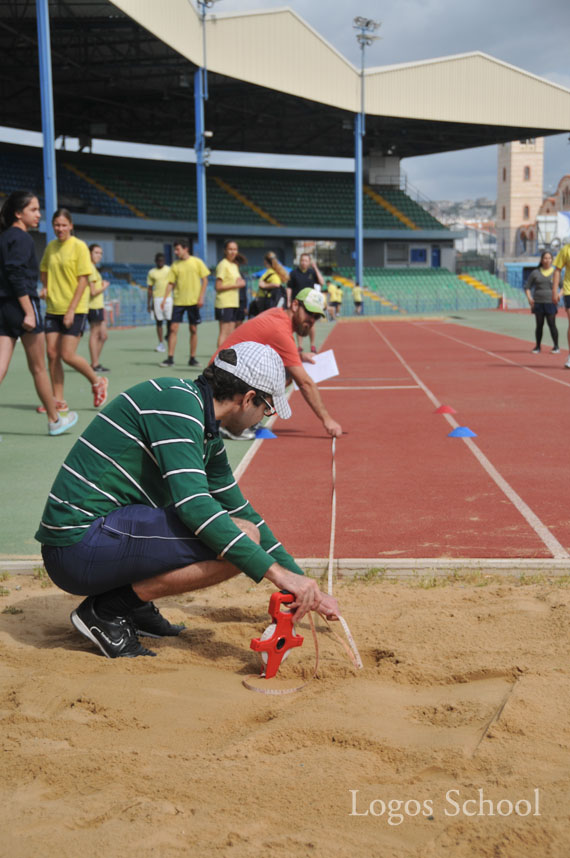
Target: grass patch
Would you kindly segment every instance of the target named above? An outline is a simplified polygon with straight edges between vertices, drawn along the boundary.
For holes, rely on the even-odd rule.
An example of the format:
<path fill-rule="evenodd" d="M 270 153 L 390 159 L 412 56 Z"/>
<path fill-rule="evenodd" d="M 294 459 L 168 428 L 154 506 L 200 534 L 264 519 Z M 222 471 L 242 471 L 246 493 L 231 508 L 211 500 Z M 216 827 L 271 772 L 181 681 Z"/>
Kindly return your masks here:
<path fill-rule="evenodd" d="M 53 586 L 52 582 L 43 566 L 39 566 L 34 568 L 33 579 L 39 581 L 42 588 L 47 588 Z"/>
<path fill-rule="evenodd" d="M 454 584 L 458 584 L 479 587 L 485 587 L 492 583 L 505 583 L 505 578 L 498 575 L 489 574 L 485 574 L 479 570 L 462 572 L 457 569 L 450 572 L 444 575 L 423 576 L 411 582 L 411 586 L 423 589 L 431 589 L 449 586 Z"/>
<path fill-rule="evenodd" d="M 548 579 L 544 573 L 529 574 L 523 573 L 518 577 L 518 585 L 523 586 L 537 584 L 542 584 L 547 583 Z"/>
<path fill-rule="evenodd" d="M 7 606 L 2 610 L 2 614 L 6 614 L 13 615 L 23 614 L 23 609 L 15 607 L 16 606 Z"/>
<path fill-rule="evenodd" d="M 10 594 L 10 590 L 8 588 L 4 587 L 0 587 L 0 597 L 2 596 L 6 596 Z"/>
<path fill-rule="evenodd" d="M 421 589 L 428 590 L 447 586 L 452 583 L 452 579 L 448 576 L 423 576 L 411 582 L 411 586 Z"/>
<path fill-rule="evenodd" d="M 386 572 L 385 568 L 375 567 L 369 569 L 365 572 L 357 575 L 354 577 L 358 580 L 367 583 L 372 583 L 380 581 L 384 578 Z"/>
<path fill-rule="evenodd" d="M 0 581 L 6 581 L 10 579 L 11 575 L 8 571 L 4 571 L 0 573 Z"/>

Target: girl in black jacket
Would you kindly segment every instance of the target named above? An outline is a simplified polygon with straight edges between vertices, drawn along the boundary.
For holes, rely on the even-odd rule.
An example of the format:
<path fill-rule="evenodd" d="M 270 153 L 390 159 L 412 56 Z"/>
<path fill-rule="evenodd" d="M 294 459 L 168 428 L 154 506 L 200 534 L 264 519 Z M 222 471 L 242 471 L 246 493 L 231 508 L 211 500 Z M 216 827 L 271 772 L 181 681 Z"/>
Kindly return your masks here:
<path fill-rule="evenodd" d="M 48 415 L 48 434 L 59 435 L 77 422 L 77 415 L 74 411 L 63 415 L 58 413 L 45 363 L 45 337 L 37 293 L 39 271 L 33 241 L 27 230 L 37 228 L 41 216 L 39 202 L 34 193 L 27 191 L 15 191 L 6 199 L 0 212 L 0 384 L 6 375 L 17 340 L 21 339 L 36 389 Z"/>

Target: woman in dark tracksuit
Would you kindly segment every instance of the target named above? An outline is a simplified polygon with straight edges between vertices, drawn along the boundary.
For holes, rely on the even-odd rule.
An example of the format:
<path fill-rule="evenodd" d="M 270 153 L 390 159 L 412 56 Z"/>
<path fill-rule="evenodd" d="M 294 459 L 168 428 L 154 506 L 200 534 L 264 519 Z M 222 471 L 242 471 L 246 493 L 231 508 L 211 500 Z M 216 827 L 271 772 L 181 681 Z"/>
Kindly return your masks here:
<path fill-rule="evenodd" d="M 531 272 L 525 285 L 525 290 L 532 312 L 535 316 L 536 325 L 535 330 L 536 344 L 531 353 L 540 354 L 544 321 L 546 317 L 553 342 L 552 354 L 559 354 L 558 339 L 558 333 L 555 320 L 558 307 L 552 301 L 552 282 L 554 270 L 552 263 L 552 254 L 548 251 L 544 251 L 541 256 L 539 266 Z"/>
<path fill-rule="evenodd" d="M 37 392 L 45 408 L 48 418 L 48 434 L 59 435 L 77 422 L 77 415 L 73 412 L 62 416 L 58 413 L 45 363 L 45 337 L 37 293 L 39 271 L 33 241 L 27 230 L 37 228 L 41 216 L 39 202 L 34 193 L 27 191 L 15 191 L 6 199 L 0 212 L 0 384 L 6 375 L 17 340 L 21 339 Z"/>

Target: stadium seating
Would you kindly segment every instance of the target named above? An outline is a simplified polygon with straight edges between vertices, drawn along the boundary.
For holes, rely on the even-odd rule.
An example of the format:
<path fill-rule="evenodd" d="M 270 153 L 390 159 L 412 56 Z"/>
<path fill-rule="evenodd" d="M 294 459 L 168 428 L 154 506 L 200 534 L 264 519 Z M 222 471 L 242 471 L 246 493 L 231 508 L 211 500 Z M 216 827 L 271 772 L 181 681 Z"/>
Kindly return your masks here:
<path fill-rule="evenodd" d="M 413 222 L 419 229 L 447 229 L 441 223 L 420 205 L 409 197 L 403 191 L 392 186 L 376 188 L 379 194 Z"/>
<path fill-rule="evenodd" d="M 430 268 L 411 270 L 407 268 L 367 268 L 364 272 L 364 287 L 373 296 L 377 296 L 404 313 L 448 312 L 471 309 L 492 308 L 497 306 L 497 300 L 488 294 L 479 292 L 447 270 L 439 268 Z M 378 313 L 386 312 L 381 300 L 374 304 L 374 311 Z M 351 269 L 339 269 L 339 273 L 348 277 L 352 276 Z M 349 304 L 351 303 L 350 289 L 345 290 Z"/>
<path fill-rule="evenodd" d="M 352 174 L 213 166 L 207 172 L 207 206 L 209 223 L 236 224 L 312 227 L 352 228 L 354 221 L 354 185 Z M 163 220 L 195 221 L 197 214 L 196 176 L 193 164 L 109 157 L 60 151 L 56 154 L 59 201 L 75 212 Z M 446 230 L 444 226 L 398 188 L 376 188 L 388 207 L 366 192 L 363 199 L 364 227 L 380 229 L 426 228 Z M 0 162 L 0 194 L 27 186 L 36 191 L 43 202 L 41 150 L 22 147 L 3 147 Z"/>
<path fill-rule="evenodd" d="M 57 178 L 60 204 L 65 205 L 74 212 L 86 212 L 92 214 L 106 214 L 122 216 L 133 216 L 128 208 L 63 166 L 68 153 L 60 152 L 57 161 Z M 19 147 L 2 149 L 2 155 L 0 159 L 0 191 L 6 195 L 15 190 L 28 189 L 36 192 L 42 206 L 44 205 L 42 150 Z"/>
<path fill-rule="evenodd" d="M 498 297 L 504 297 L 507 303 L 507 307 L 513 309 L 527 306 L 527 301 L 523 291 L 502 280 L 485 269 L 479 268 L 469 268 L 464 272 L 494 291 Z"/>

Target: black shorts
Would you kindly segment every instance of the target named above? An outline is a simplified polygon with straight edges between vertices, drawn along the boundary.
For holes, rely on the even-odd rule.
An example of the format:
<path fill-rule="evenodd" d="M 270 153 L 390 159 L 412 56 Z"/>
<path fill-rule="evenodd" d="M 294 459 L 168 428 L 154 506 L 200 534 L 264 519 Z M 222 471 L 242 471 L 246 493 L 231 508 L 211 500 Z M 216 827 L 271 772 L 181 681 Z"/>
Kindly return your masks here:
<path fill-rule="evenodd" d="M 239 308 L 215 308 L 215 319 L 219 322 L 225 323 L 238 321 Z"/>
<path fill-rule="evenodd" d="M 354 303 L 355 307 L 361 307 L 363 302 L 361 301 L 355 301 Z"/>
<path fill-rule="evenodd" d="M 570 295 L 563 295 L 563 300 L 565 309 L 570 309 Z"/>
<path fill-rule="evenodd" d="M 90 325 L 94 324 L 98 324 L 102 323 L 105 319 L 104 312 L 104 308 L 98 309 L 89 309 L 87 315 L 88 321 Z"/>
<path fill-rule="evenodd" d="M 548 316 L 557 314 L 557 305 L 552 302 L 535 302 L 531 312 L 537 315 L 544 315 Z"/>
<path fill-rule="evenodd" d="M 171 323 L 179 323 L 183 321 L 185 313 L 187 314 L 188 321 L 190 325 L 197 325 L 201 323 L 200 308 L 196 305 L 173 305 Z"/>
<path fill-rule="evenodd" d="M 236 316 L 235 321 L 238 322 L 243 322 L 245 319 L 246 310 L 245 309 L 240 307 L 236 311 Z"/>
<path fill-rule="evenodd" d="M 38 334 L 43 332 L 44 328 L 40 311 L 40 303 L 38 298 L 34 296 L 29 296 L 36 319 L 36 327 L 31 331 L 27 331 L 22 328 L 22 322 L 25 317 L 25 314 L 19 302 L 16 298 L 0 298 L 0 336 L 7 336 L 13 339 L 17 339 L 23 335 L 29 333 Z"/>
<path fill-rule="evenodd" d="M 71 327 L 68 328 L 63 324 L 64 314 L 46 314 L 45 319 L 45 330 L 46 334 L 53 333 L 59 333 L 65 335 L 80 337 L 83 333 L 85 328 L 87 317 L 87 313 L 76 313 Z"/>

